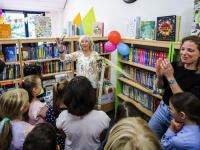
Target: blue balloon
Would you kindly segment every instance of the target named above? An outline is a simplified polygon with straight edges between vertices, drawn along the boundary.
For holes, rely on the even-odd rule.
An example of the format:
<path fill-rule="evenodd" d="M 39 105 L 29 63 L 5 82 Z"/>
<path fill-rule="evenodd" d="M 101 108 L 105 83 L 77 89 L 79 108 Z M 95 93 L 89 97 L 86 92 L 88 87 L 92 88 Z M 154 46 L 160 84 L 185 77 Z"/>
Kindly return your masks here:
<path fill-rule="evenodd" d="M 122 55 L 128 55 L 130 51 L 130 49 L 128 45 L 124 43 L 119 43 L 118 45 L 117 43 L 117 48 L 118 52 Z"/>

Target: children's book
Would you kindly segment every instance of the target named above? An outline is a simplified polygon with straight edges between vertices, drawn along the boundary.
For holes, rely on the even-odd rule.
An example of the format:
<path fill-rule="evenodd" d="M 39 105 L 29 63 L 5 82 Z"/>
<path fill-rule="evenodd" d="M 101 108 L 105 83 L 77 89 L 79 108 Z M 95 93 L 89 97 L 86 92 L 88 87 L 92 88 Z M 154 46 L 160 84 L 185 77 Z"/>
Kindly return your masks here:
<path fill-rule="evenodd" d="M 4 45 L 3 48 L 4 54 L 5 62 L 13 62 L 17 61 L 17 54 L 15 45 Z"/>
<path fill-rule="evenodd" d="M 200 15 L 200 0 L 195 0 L 194 3 L 193 16 L 192 20 L 192 24 L 191 35 L 196 35 L 200 36 L 200 19 L 199 21 Z"/>
<path fill-rule="evenodd" d="M 173 16 L 169 16 L 157 17 L 157 29 L 156 40 L 163 41 L 175 41 L 176 27 L 176 15 L 171 15 Z"/>
<path fill-rule="evenodd" d="M 93 25 L 92 32 L 93 30 L 92 35 L 92 36 L 97 37 L 103 37 L 104 35 L 104 23 L 103 22 L 99 22 L 97 23 L 93 23 Z"/>
<path fill-rule="evenodd" d="M 52 32 L 51 31 L 51 19 L 50 17 L 40 16 L 36 16 L 34 17 L 35 31 L 35 35 L 37 38 L 42 37 L 51 37 Z"/>
<path fill-rule="evenodd" d="M 139 38 L 140 22 L 140 17 L 138 16 L 134 17 L 128 17 L 126 18 L 125 31 L 125 38 L 139 39 L 137 38 Z"/>
<path fill-rule="evenodd" d="M 154 40 L 155 38 L 155 21 L 141 21 L 141 25 L 140 38 L 144 40 Z"/>

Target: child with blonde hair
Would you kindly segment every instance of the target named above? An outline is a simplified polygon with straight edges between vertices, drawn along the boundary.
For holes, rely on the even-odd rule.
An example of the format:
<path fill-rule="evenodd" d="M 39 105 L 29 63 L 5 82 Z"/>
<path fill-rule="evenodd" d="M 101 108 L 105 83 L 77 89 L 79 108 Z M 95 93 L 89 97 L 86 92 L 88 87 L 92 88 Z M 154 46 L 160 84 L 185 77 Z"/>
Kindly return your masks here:
<path fill-rule="evenodd" d="M 139 117 L 127 117 L 129 118 L 125 118 L 116 123 L 114 127 L 112 129 L 109 135 L 108 140 L 105 146 L 104 150 L 162 150 L 160 143 L 152 131 L 149 127 L 146 121 L 142 119 Z"/>
<path fill-rule="evenodd" d="M 37 98 L 37 96 L 41 91 L 42 87 L 41 84 L 41 80 L 38 75 L 32 75 L 25 77 L 25 79 L 20 83 L 19 87 L 24 89 L 28 92 L 29 96 L 29 102 L 30 104 L 28 114 L 28 122 L 33 125 L 37 125 L 35 124 L 46 122 L 45 119 L 46 113 L 48 109 L 48 106 L 44 103 L 40 102 Z"/>
<path fill-rule="evenodd" d="M 61 79 L 56 83 L 54 84 L 53 89 L 53 107 L 49 107 L 45 118 L 47 122 L 51 123 L 54 127 L 56 131 L 57 138 L 57 142 L 60 147 L 61 150 L 64 150 L 65 146 L 65 140 L 62 136 L 59 129 L 56 126 L 56 119 L 62 111 L 67 109 L 66 105 L 64 104 L 64 100 L 66 96 L 66 92 L 69 81 L 66 79 Z"/>
<path fill-rule="evenodd" d="M 27 91 L 23 89 L 15 89 L 7 92 L 3 94 L 0 100 L 0 110 L 2 113 L 4 117 L 3 121 L 0 124 L 0 149 L 3 150 L 11 149 L 12 150 L 22 150 L 24 140 L 28 133 L 35 127 L 26 122 L 22 121 L 22 115 L 27 111 L 29 107 L 29 103 L 28 99 L 29 99 Z"/>
<path fill-rule="evenodd" d="M 170 126 L 164 135 L 161 141 L 164 150 L 170 150 L 174 149 L 179 150 L 199 150 L 200 148 L 200 102 L 198 98 L 194 95 L 190 93 L 186 92 L 180 92 L 182 93 L 177 93 L 171 96 L 169 100 L 169 104 L 171 113 L 174 118 L 171 122 L 171 126 Z"/>

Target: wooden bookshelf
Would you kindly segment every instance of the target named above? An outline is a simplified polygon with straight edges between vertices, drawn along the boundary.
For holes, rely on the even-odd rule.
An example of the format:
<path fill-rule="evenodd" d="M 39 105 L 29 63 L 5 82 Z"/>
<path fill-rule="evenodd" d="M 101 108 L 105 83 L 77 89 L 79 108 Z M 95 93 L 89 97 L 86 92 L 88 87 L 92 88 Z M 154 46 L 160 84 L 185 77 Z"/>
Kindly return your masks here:
<path fill-rule="evenodd" d="M 130 85 L 131 86 L 132 86 L 138 89 L 139 90 L 140 90 L 156 98 L 161 99 L 162 99 L 162 96 L 158 95 L 159 94 L 155 94 L 154 95 L 153 90 L 144 88 L 144 87 L 132 81 L 122 77 L 118 78 L 118 80 L 119 80 Z"/>
<path fill-rule="evenodd" d="M 48 59 L 43 59 L 29 60 L 23 60 L 22 63 L 26 63 L 25 62 L 29 63 L 38 62 L 49 61 L 56 60 L 60 60 L 60 58 L 50 58 Z"/>
<path fill-rule="evenodd" d="M 115 109 L 115 100 L 102 104 L 101 105 L 101 110 L 105 112 L 107 112 Z M 96 108 L 95 106 L 95 110 L 99 110 Z"/>
<path fill-rule="evenodd" d="M 5 66 L 6 65 L 18 64 L 21 62 L 19 61 L 15 61 L 17 62 L 5 62 Z"/>
<path fill-rule="evenodd" d="M 49 77 L 61 74 L 65 74 L 72 73 L 72 71 L 65 71 L 61 72 L 53 73 L 47 74 L 43 74 L 43 77 Z"/>
<path fill-rule="evenodd" d="M 19 39 L 19 43 L 34 43 L 43 42 L 41 43 L 45 42 L 48 42 L 55 43 L 56 37 L 54 38 L 30 38 L 26 37 L 28 38 L 21 38 Z M 63 42 L 70 42 L 73 40 L 69 37 L 65 37 L 67 38 L 64 38 Z M 61 37 L 60 39 L 62 39 Z"/>
<path fill-rule="evenodd" d="M 19 84 L 19 81 L 20 83 L 22 79 L 21 78 L 17 78 L 15 79 L 5 80 L 1 80 L 0 83 L 1 86 L 15 83 L 14 80 L 17 80 Z"/>
<path fill-rule="evenodd" d="M 18 41 L 20 40 L 13 38 L 0 38 L 0 44 L 18 44 Z"/>
<path fill-rule="evenodd" d="M 106 55 L 112 54 L 110 53 L 101 53 L 103 54 L 99 54 L 99 56 Z"/>
<path fill-rule="evenodd" d="M 156 69 L 151 67 L 147 66 L 137 63 L 127 61 L 123 60 L 119 60 L 119 62 L 133 66 L 147 70 L 151 71 L 152 72 L 156 72 Z"/>
<path fill-rule="evenodd" d="M 141 105 L 133 100 L 122 94 L 118 94 L 117 96 L 123 100 L 126 101 L 130 102 L 134 105 L 142 112 L 151 117 L 153 116 L 153 112 L 152 112 Z"/>

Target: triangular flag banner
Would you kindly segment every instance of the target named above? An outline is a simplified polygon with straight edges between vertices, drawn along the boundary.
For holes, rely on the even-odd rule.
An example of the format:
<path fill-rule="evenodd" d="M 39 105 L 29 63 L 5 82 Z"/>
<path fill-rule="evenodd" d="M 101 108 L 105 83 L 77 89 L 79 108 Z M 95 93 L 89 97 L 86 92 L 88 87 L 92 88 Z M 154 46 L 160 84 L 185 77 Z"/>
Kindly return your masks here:
<path fill-rule="evenodd" d="M 18 19 L 14 19 L 14 22 L 17 26 Z"/>
<path fill-rule="evenodd" d="M 79 11 L 78 15 L 73 19 L 75 20 L 73 20 L 76 25 L 76 27 L 80 27 L 79 24 L 81 21 L 81 16 Z"/>
<path fill-rule="evenodd" d="M 22 22 L 23 22 L 22 18 L 20 18 L 19 21 L 22 26 Z"/>
<path fill-rule="evenodd" d="M 92 25 L 95 21 L 96 22 L 94 11 L 93 6 L 91 9 L 82 20 L 83 30 L 85 35 L 89 35 L 92 36 Z"/>
<path fill-rule="evenodd" d="M 24 20 L 24 21 L 27 25 L 28 17 L 25 17 Z"/>

